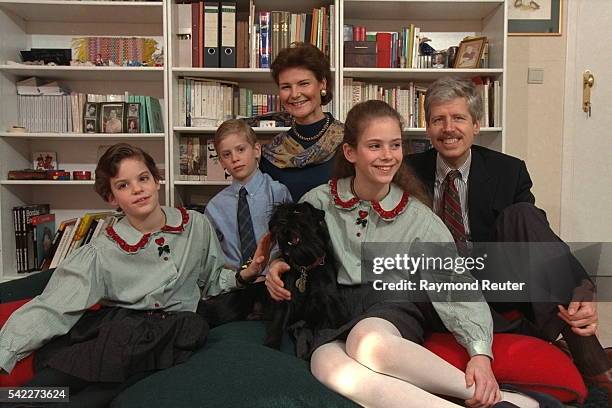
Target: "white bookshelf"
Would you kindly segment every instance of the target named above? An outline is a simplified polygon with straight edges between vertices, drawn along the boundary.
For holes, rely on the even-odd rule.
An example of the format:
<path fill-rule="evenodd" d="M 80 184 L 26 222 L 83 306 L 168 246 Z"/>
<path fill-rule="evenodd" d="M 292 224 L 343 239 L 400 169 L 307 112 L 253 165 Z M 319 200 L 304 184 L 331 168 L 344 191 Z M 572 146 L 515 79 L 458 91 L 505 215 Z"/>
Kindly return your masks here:
<path fill-rule="evenodd" d="M 166 2 L 46 0 L 0 0 L 0 281 L 24 276 L 16 273 L 15 241 L 12 208 L 20 205 L 49 203 L 56 218 L 56 227 L 63 220 L 76 217 L 90 211 L 113 209 L 93 191 L 94 180 L 55 181 L 51 180 L 7 180 L 8 171 L 31 167 L 33 152 L 52 151 L 57 153 L 59 168 L 71 172 L 77 170 L 94 171 L 99 154 L 106 146 L 122 141 L 140 146 L 152 155 L 162 170 L 164 179 L 168 180 L 167 132 L 148 134 L 136 134 L 36 133 L 12 133 L 8 131 L 18 120 L 16 81 L 33 76 L 59 82 L 60 86 L 75 92 L 97 94 L 121 94 L 149 95 L 160 99 L 162 103 L 162 114 L 167 125 L 167 61 L 161 66 L 132 67 L 114 66 L 40 66 L 16 64 L 21 61 L 19 51 L 34 48 L 71 48 L 71 38 L 92 36 L 107 37 L 141 37 L 154 38 L 166 49 Z M 159 194 L 163 203 L 167 203 L 169 184 L 165 182 Z"/>
<path fill-rule="evenodd" d="M 364 0 L 342 0 L 339 14 L 339 27 L 349 24 L 356 26 L 365 26 L 367 31 L 398 31 L 410 24 L 420 27 L 421 33 L 427 33 L 429 38 L 445 41 L 452 39 L 453 45 L 457 45 L 465 35 L 486 36 L 489 43 L 489 67 L 476 69 L 432 68 L 425 69 L 405 68 L 357 68 L 344 66 L 344 43 L 340 40 L 339 61 L 339 71 L 336 78 L 341 88 L 345 78 L 351 78 L 357 81 L 391 87 L 399 86 L 405 90 L 411 82 L 417 85 L 426 86 L 441 77 L 450 75 L 466 79 L 477 77 L 488 77 L 500 81 L 502 90 L 502 126 L 481 128 L 481 135 L 475 142 L 502 152 L 505 148 L 505 141 L 503 123 L 505 123 L 505 84 L 507 41 L 506 6 L 505 0 L 460 0 L 456 1 L 436 0 L 385 0 L 377 1 L 375 10 L 372 9 L 372 2 Z M 418 128 L 408 128 L 403 131 L 407 137 L 425 137 L 425 130 Z M 341 95 L 340 100 L 350 99 L 350 95 Z M 340 120 L 345 120 L 341 115 Z"/>
<path fill-rule="evenodd" d="M 16 270 L 12 207 L 32 203 L 50 203 L 57 222 L 78 216 L 85 212 L 111 208 L 93 192 L 93 181 L 29 181 L 7 180 L 8 170 L 28 168 L 33 151 L 56 151 L 60 165 L 68 170 L 94 170 L 99 147 L 122 141 L 136 144 L 150 152 L 163 171 L 165 182 L 160 192 L 162 201 L 167 205 L 201 204 L 230 183 L 225 181 L 179 181 L 179 138 L 183 135 L 213 136 L 216 127 L 183 127 L 178 123 L 178 78 L 183 77 L 205 78 L 235 82 L 256 92 L 277 93 L 269 68 L 195 68 L 178 66 L 176 39 L 177 0 L 166 0 L 162 2 L 70 0 L 0 0 L 0 281 L 17 278 Z M 401 86 L 412 82 L 425 86 L 445 74 L 466 78 L 488 76 L 502 83 L 502 125 L 505 121 L 507 31 L 505 0 L 306 0 L 289 2 L 281 0 L 253 0 L 257 11 L 286 10 L 292 12 L 310 12 L 312 8 L 331 5 L 335 6 L 335 57 L 331 60 L 334 95 L 332 114 L 340 120 L 344 98 L 342 85 L 345 77 L 386 86 Z M 164 133 L 150 134 L 15 133 L 7 132 L 17 119 L 15 82 L 30 76 L 52 79 L 76 92 L 118 94 L 128 91 L 134 94 L 149 95 L 162 99 L 165 128 Z M 343 24 L 363 25 L 370 31 L 397 31 L 411 22 L 425 32 L 449 36 L 467 33 L 487 36 L 489 43 L 489 69 L 389 69 L 344 67 Z M 106 67 L 84 66 L 58 67 L 15 65 L 8 61 L 20 61 L 19 51 L 37 47 L 70 48 L 70 38 L 82 36 L 134 36 L 155 38 L 163 44 L 165 59 L 164 67 Z M 505 127 L 482 128 L 476 142 L 502 152 L 505 148 Z M 287 128 L 255 128 L 256 133 L 265 141 Z M 409 138 L 425 138 L 425 130 L 421 128 L 406 128 L 403 133 Z M 248 9 L 250 0 L 237 0 L 239 8 Z"/>

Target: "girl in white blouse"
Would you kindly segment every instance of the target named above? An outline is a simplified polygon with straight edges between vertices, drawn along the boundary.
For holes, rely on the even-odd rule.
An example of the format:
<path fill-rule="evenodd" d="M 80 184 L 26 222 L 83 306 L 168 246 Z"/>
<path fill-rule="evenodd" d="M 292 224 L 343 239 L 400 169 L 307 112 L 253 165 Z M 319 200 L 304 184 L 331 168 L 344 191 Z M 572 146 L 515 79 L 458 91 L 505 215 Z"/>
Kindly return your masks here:
<path fill-rule="evenodd" d="M 125 216 L 90 243 L 75 250 L 57 267 L 43 293 L 13 313 L 0 332 L 0 371 L 11 372 L 17 362 L 36 350 L 36 375 L 27 386 L 70 386 L 70 403 L 76 406 L 105 406 L 128 384 L 156 370 L 167 368 L 187 360 L 194 351 L 203 345 L 208 332 L 208 325 L 201 316 L 195 313 L 201 295 L 215 295 L 239 286 L 238 282 L 254 279 L 258 274 L 264 257 L 256 253 L 254 262 L 246 269 L 238 272 L 224 268 L 225 260 L 215 233 L 204 215 L 197 212 L 159 206 L 160 173 L 150 155 L 138 148 L 125 144 L 117 144 L 109 148 L 101 158 L 96 169 L 95 189 L 104 200 L 121 209 Z M 89 310 L 95 303 L 103 306 L 98 310 Z"/>
<path fill-rule="evenodd" d="M 522 395 L 501 393 L 491 369 L 492 320 L 484 297 L 482 302 L 435 302 L 425 305 L 408 302 L 381 302 L 363 307 L 364 311 L 336 330 L 322 330 L 314 335 L 311 368 L 313 375 L 330 388 L 363 406 L 372 407 L 454 407 L 459 406 L 434 394 L 439 394 L 465 400 L 468 406 L 489 407 L 503 400 L 510 401 L 522 407 L 538 407 L 536 402 Z M 402 120 L 399 114 L 383 101 L 368 101 L 354 106 L 347 116 L 342 147 L 336 157 L 335 177 L 328 185 L 318 186 L 301 199 L 326 212 L 325 219 L 333 246 L 340 287 L 346 293 L 361 295 L 353 288 L 367 285 L 361 281 L 361 244 L 365 242 L 453 242 L 451 234 L 442 222 L 423 202 L 429 201 L 420 184 L 402 163 Z M 472 356 L 464 373 L 422 346 L 424 329 L 443 330 L 445 325 Z M 272 263 L 266 281 L 271 296 L 277 300 L 287 300 L 290 296 L 279 275 L 290 268 L 281 258 Z"/>

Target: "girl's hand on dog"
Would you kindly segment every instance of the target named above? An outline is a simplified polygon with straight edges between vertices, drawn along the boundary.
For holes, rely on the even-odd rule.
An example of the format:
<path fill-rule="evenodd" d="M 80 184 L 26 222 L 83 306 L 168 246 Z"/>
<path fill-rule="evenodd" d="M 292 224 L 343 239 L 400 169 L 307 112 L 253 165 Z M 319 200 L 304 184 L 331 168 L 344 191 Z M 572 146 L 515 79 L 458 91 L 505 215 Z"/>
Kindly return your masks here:
<path fill-rule="evenodd" d="M 253 260 L 245 270 L 241 273 L 246 281 L 253 279 L 260 274 L 267 264 L 270 252 L 271 244 L 271 237 L 270 233 L 266 233 L 260 240 L 257 245 L 255 253 L 253 256 Z"/>
<path fill-rule="evenodd" d="M 271 297 L 276 301 L 291 300 L 291 294 L 288 290 L 284 289 L 284 283 L 281 278 L 282 273 L 289 271 L 290 267 L 283 259 L 275 259 L 270 265 L 269 270 L 266 276 L 266 286 Z"/>

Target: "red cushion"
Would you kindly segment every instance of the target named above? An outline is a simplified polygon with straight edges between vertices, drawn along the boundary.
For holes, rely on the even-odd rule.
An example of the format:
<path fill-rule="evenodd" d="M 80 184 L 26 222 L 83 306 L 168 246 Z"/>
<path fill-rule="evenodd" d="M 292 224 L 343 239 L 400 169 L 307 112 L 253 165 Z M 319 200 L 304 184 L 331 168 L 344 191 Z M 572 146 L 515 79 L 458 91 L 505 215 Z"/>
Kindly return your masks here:
<path fill-rule="evenodd" d="M 527 389 L 548 394 L 563 402 L 568 402 L 576 400 L 583 402 L 587 394 L 587 389 L 580 374 L 568 356 L 556 347 L 538 338 L 514 334 L 494 334 L 493 353 L 494 357 L 492 368 L 497 380 L 501 383 L 513 384 Z M 451 333 L 434 333 L 425 341 L 425 347 L 461 370 L 465 370 L 469 357 L 467 351 L 457 343 Z"/>
<path fill-rule="evenodd" d="M 15 387 L 23 385 L 33 377 L 33 355 L 31 355 L 17 363 L 10 375 L 0 375 L 0 387 Z M 29 301 L 31 299 L 26 299 L 0 304 L 0 327 L 2 327 L 11 314 L 20 307 Z"/>
<path fill-rule="evenodd" d="M 33 368 L 33 353 L 16 364 L 10 375 L 4 375 L 0 374 L 0 387 L 14 387 L 23 385 L 31 379 L 34 373 Z M 31 299 L 26 299 L 5 303 L 0 303 L 0 327 L 2 327 L 12 313 L 30 300 Z M 90 310 L 98 310 L 101 306 L 97 304 L 90 308 Z"/>

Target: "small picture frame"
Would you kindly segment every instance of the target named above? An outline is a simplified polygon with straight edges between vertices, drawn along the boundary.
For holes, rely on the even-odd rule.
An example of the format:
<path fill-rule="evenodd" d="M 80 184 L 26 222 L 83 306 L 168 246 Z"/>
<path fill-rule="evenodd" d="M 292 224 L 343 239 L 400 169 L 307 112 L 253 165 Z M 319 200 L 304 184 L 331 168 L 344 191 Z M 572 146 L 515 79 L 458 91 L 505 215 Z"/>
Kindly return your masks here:
<path fill-rule="evenodd" d="M 100 118 L 102 133 L 124 133 L 124 128 L 125 107 L 123 103 L 101 103 L 100 106 L 101 113 Z"/>
<path fill-rule="evenodd" d="M 459 50 L 455 59 L 454 68 L 465 69 L 471 69 L 478 68 L 480 63 L 487 39 L 486 37 L 477 37 L 462 41 L 459 46 Z"/>
<path fill-rule="evenodd" d="M 85 118 L 84 121 L 84 132 L 87 133 L 96 133 L 97 131 L 97 121 L 98 120 L 94 119 Z"/>
<path fill-rule="evenodd" d="M 51 152 L 45 151 L 47 152 L 33 152 L 33 160 L 32 162 L 34 170 L 57 170 L 58 168 L 57 157 L 56 152 Z"/>
<path fill-rule="evenodd" d="M 137 117 L 128 117 L 127 120 L 127 133 L 140 133 L 139 128 L 139 118 Z"/>
<path fill-rule="evenodd" d="M 128 118 L 134 117 L 138 118 L 139 117 L 140 105 L 139 103 L 127 103 L 128 108 L 127 115 Z"/>
<path fill-rule="evenodd" d="M 85 108 L 84 117 L 88 119 L 97 119 L 98 115 L 98 104 L 94 102 L 87 102 Z"/>

